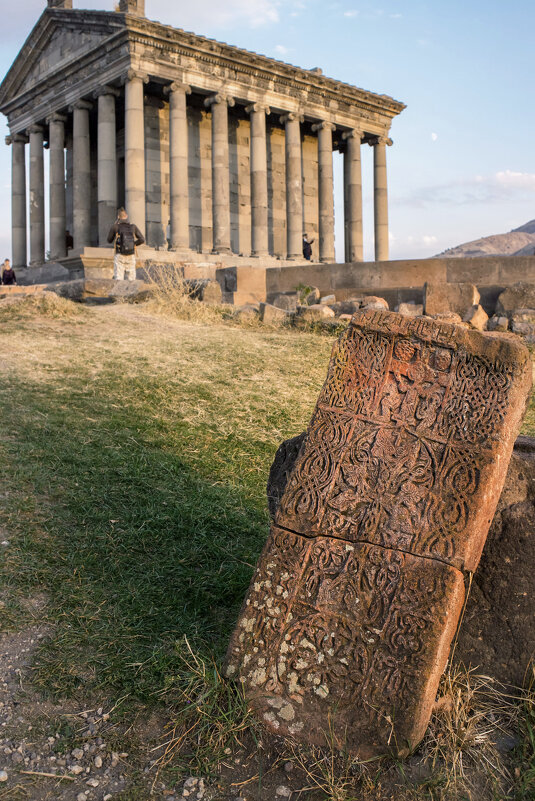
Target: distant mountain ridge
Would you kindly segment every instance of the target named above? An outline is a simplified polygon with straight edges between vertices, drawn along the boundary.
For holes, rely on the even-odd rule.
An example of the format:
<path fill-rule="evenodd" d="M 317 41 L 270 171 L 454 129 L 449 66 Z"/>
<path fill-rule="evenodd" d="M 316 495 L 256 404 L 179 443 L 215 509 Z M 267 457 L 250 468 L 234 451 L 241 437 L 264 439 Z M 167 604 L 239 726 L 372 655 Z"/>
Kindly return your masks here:
<path fill-rule="evenodd" d="M 446 250 L 437 255 L 441 257 L 479 257 L 497 255 L 510 256 L 525 255 L 535 255 L 535 220 L 531 220 L 525 224 L 507 233 L 484 237 Z"/>

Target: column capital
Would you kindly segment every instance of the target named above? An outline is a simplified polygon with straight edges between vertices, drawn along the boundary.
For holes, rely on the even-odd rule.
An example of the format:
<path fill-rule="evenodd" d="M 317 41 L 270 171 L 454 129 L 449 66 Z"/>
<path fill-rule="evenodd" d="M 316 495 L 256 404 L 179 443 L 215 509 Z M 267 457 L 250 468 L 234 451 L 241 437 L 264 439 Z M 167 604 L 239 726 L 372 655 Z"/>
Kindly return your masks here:
<path fill-rule="evenodd" d="M 97 100 L 100 96 L 111 96 L 118 97 L 120 96 L 120 92 L 118 88 L 108 85 L 104 85 L 95 90 L 92 94 L 93 99 Z"/>
<path fill-rule="evenodd" d="M 304 115 L 297 112 L 288 112 L 280 116 L 280 123 L 283 124 L 297 120 L 300 123 L 304 122 Z"/>
<path fill-rule="evenodd" d="M 356 129 L 351 130 L 342 132 L 342 140 L 346 141 L 349 139 L 358 139 L 362 142 L 364 137 L 364 133 L 360 130 Z"/>
<path fill-rule="evenodd" d="M 5 143 L 9 146 L 13 144 L 18 143 L 27 144 L 29 140 L 27 135 L 18 133 L 20 134 L 12 134 L 5 137 Z"/>
<path fill-rule="evenodd" d="M 56 112 L 46 118 L 47 125 L 48 124 L 55 122 L 60 122 L 65 123 L 67 120 L 67 116 Z"/>
<path fill-rule="evenodd" d="M 145 73 L 139 70 L 134 69 L 130 68 L 121 78 L 121 83 L 125 84 L 136 80 L 141 80 L 146 85 L 149 81 L 149 76 Z"/>
<path fill-rule="evenodd" d="M 69 108 L 69 111 L 73 112 L 75 110 L 85 110 L 89 111 L 93 108 L 93 104 L 90 102 L 83 99 L 79 99 L 79 100 L 74 102 Z"/>
<path fill-rule="evenodd" d="M 329 121 L 321 121 L 312 125 L 312 131 L 316 132 L 322 130 L 328 130 L 333 131 L 336 129 L 336 125 Z"/>
<path fill-rule="evenodd" d="M 368 140 L 369 147 L 373 147 L 377 145 L 381 145 L 392 146 L 393 144 L 393 140 L 387 137 L 375 136 Z"/>
<path fill-rule="evenodd" d="M 227 103 L 228 107 L 232 107 L 235 105 L 235 101 L 233 97 L 220 93 L 218 93 L 208 97 L 204 101 L 204 105 L 207 109 L 213 105 L 223 103 Z"/>
<path fill-rule="evenodd" d="M 271 110 L 269 106 L 258 102 L 254 102 L 244 107 L 247 114 L 258 112 L 263 112 L 267 115 L 271 114 Z"/>
<path fill-rule="evenodd" d="M 165 95 L 169 95 L 176 92 L 181 92 L 187 95 L 191 95 L 192 91 L 191 86 L 185 83 L 177 81 L 175 81 L 164 87 L 163 91 Z"/>
<path fill-rule="evenodd" d="M 38 124 L 34 124 L 30 126 L 29 126 L 27 130 L 27 134 L 39 134 L 39 133 L 43 134 L 44 132 L 44 128 L 42 125 Z"/>

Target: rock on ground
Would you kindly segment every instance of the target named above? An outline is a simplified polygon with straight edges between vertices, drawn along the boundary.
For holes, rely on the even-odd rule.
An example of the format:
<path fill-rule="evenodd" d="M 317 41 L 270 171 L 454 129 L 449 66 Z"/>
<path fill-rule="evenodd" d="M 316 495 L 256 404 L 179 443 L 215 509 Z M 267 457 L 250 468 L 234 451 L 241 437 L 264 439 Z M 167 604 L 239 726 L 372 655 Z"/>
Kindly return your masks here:
<path fill-rule="evenodd" d="M 505 289 L 499 296 L 496 307 L 496 314 L 504 314 L 508 316 L 516 309 L 535 309 L 535 285 L 527 282 L 518 282 Z"/>
<path fill-rule="evenodd" d="M 480 299 L 480 295 L 475 285 L 468 283 L 438 283 L 426 282 L 424 289 L 424 306 L 425 314 L 431 316 L 453 312 L 463 317 L 469 311 L 471 307 L 479 305 Z"/>

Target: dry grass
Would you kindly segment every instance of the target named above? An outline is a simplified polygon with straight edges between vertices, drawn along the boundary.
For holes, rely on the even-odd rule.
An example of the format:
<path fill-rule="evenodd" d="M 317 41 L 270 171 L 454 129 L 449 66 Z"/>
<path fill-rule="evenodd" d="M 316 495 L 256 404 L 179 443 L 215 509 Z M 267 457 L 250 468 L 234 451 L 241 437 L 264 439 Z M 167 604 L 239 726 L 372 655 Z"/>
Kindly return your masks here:
<path fill-rule="evenodd" d="M 26 296 L 13 296 L 0 300 L 0 320 L 4 321 L 21 319 L 34 320 L 39 317 L 57 319 L 68 319 L 82 316 L 85 312 L 81 305 L 60 297 L 52 292 L 43 292 L 45 293 Z"/>
<path fill-rule="evenodd" d="M 208 305 L 192 297 L 191 289 L 183 279 L 180 267 L 176 265 L 170 265 L 163 269 L 150 266 L 146 268 L 146 281 L 152 286 L 152 296 L 145 307 L 149 312 L 197 323 L 210 323 L 219 322 L 226 317 L 230 319 L 232 315 L 229 307 Z"/>

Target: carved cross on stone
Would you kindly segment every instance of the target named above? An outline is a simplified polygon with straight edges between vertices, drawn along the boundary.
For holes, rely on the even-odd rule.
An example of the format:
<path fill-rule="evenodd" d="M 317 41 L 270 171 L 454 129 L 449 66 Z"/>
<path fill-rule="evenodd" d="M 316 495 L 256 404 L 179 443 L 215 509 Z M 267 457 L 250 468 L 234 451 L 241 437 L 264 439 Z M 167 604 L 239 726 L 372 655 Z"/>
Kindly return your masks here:
<path fill-rule="evenodd" d="M 476 569 L 502 487 L 531 386 L 531 362 L 526 348 L 518 342 L 419 317 L 410 319 L 393 313 L 365 311 L 355 314 L 349 328 L 334 347 L 327 378 L 283 494 L 271 532 L 249 589 L 227 656 L 227 675 L 241 680 L 250 705 L 271 731 L 319 745 L 332 744 L 366 759 L 394 751 L 402 757 L 415 748 L 425 732 L 463 604 L 465 575 Z"/>

